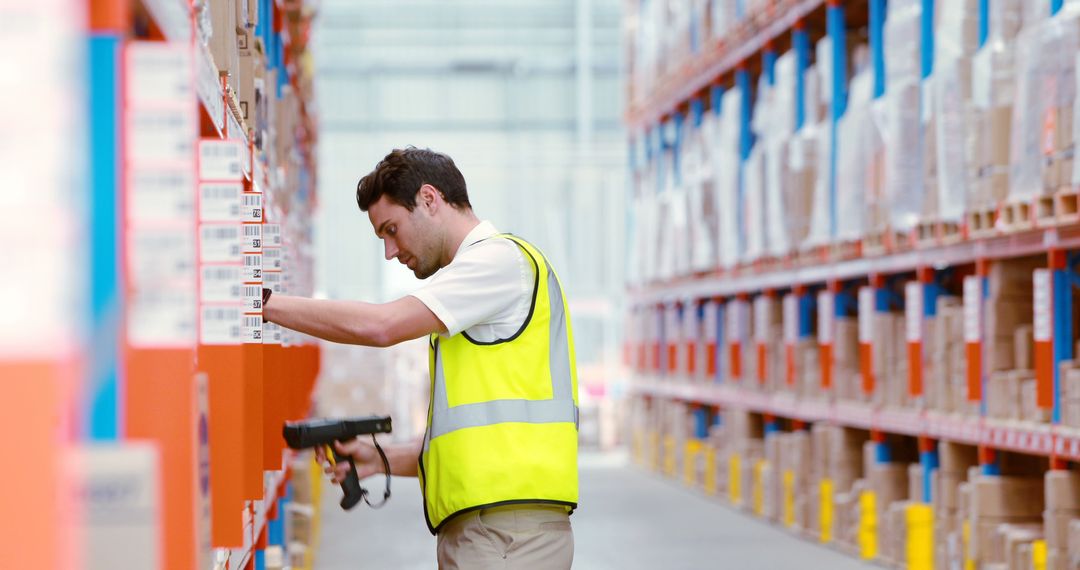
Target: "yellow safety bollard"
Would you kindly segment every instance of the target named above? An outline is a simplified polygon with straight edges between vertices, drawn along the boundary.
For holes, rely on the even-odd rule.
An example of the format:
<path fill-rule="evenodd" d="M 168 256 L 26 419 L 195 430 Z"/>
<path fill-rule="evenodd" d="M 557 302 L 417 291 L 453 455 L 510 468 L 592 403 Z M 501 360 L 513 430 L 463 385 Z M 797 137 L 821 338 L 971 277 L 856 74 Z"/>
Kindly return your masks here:
<path fill-rule="evenodd" d="M 702 440 L 692 439 L 685 443 L 683 467 L 684 475 L 684 483 L 691 488 L 697 485 L 697 461 L 702 449 Z"/>
<path fill-rule="evenodd" d="M 860 512 L 860 517 L 858 534 L 861 558 L 865 560 L 871 560 L 877 557 L 878 539 L 877 534 L 878 526 L 876 506 L 876 494 L 872 491 L 863 491 L 859 496 Z"/>
<path fill-rule="evenodd" d="M 764 488 L 763 473 L 768 464 L 767 460 L 761 459 L 756 462 L 753 467 L 753 482 L 752 497 L 753 503 L 752 505 L 754 514 L 758 516 L 764 516 Z"/>
<path fill-rule="evenodd" d="M 664 457 L 663 462 L 664 474 L 670 477 L 676 477 L 676 465 L 675 442 L 673 436 L 664 436 L 663 457 Z"/>
<path fill-rule="evenodd" d="M 790 528 L 794 526 L 795 513 L 794 512 L 794 489 L 795 475 L 793 471 L 789 469 L 784 471 L 782 480 L 783 492 L 783 526 Z"/>
<path fill-rule="evenodd" d="M 643 441 L 644 437 L 641 429 L 635 429 L 632 438 L 632 455 L 635 463 L 640 466 L 644 466 Z"/>
<path fill-rule="evenodd" d="M 711 446 L 706 446 L 704 458 L 705 463 L 704 470 L 704 484 L 706 494 L 711 496 L 717 494 L 717 477 L 716 450 Z"/>
<path fill-rule="evenodd" d="M 821 533 L 820 538 L 821 543 L 828 544 L 832 542 L 833 538 L 834 503 L 833 490 L 833 483 L 830 478 L 825 478 L 820 481 L 820 529 Z"/>
<path fill-rule="evenodd" d="M 660 463 L 660 456 L 659 433 L 655 431 L 650 431 L 648 434 L 648 447 L 649 457 L 648 466 L 651 471 L 658 471 Z"/>
<path fill-rule="evenodd" d="M 728 483 L 729 491 L 729 499 L 732 504 L 738 506 L 742 504 L 741 483 L 741 457 L 737 454 L 731 454 L 729 457 L 729 479 Z"/>
<path fill-rule="evenodd" d="M 975 562 L 972 557 L 970 549 L 971 533 L 971 528 L 969 519 L 965 518 L 962 523 L 961 534 L 964 570 L 976 570 Z"/>
<path fill-rule="evenodd" d="M 1033 570 L 1047 570 L 1047 545 L 1045 540 L 1035 540 L 1032 545 L 1032 566 Z"/>
<path fill-rule="evenodd" d="M 908 570 L 934 570 L 933 523 L 933 510 L 928 504 L 914 504 L 908 506 L 905 513 L 907 528 L 907 535 L 906 554 Z"/>

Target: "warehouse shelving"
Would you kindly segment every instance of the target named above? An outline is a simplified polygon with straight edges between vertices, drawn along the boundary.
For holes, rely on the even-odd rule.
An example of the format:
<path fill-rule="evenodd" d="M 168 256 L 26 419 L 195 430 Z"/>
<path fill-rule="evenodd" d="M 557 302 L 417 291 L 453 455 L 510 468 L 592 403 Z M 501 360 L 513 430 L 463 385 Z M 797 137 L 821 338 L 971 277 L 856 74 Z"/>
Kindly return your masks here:
<path fill-rule="evenodd" d="M 850 169 L 852 159 L 839 153 L 836 138 L 854 104 L 887 106 L 885 51 L 907 32 L 916 46 L 906 104 L 918 139 L 900 152 L 919 156 L 924 145 L 942 144 L 928 122 L 938 83 L 950 81 L 949 59 L 935 60 L 935 26 L 950 19 L 972 43 L 977 22 L 979 56 L 992 56 L 1001 32 L 986 24 L 996 3 L 862 0 L 659 3 L 628 4 L 628 28 L 640 35 L 631 58 L 629 125 L 636 231 L 659 239 L 658 245 L 636 236 L 635 255 L 654 265 L 633 274 L 628 288 L 629 312 L 625 358 L 632 375 L 634 450 L 639 460 L 673 476 L 679 455 L 686 461 L 686 482 L 701 485 L 690 472 L 705 450 L 705 491 L 715 492 L 720 449 L 729 452 L 731 499 L 762 515 L 760 488 L 771 463 L 760 458 L 776 452 L 774 434 L 807 435 L 809 425 L 863 434 L 868 461 L 886 479 L 908 460 L 924 479 L 921 490 L 897 496 L 931 504 L 931 475 L 939 471 L 938 445 L 977 448 L 980 474 L 1039 475 L 1080 461 L 1073 390 L 1074 292 L 1080 243 L 1075 186 L 1047 166 L 1037 189 L 988 200 L 983 194 L 965 194 L 966 211 L 908 212 L 920 218 L 872 217 L 870 192 L 884 192 L 878 155 L 867 154 L 856 187 L 859 225 L 841 228 L 838 162 Z M 813 166 L 826 177 L 811 189 L 818 234 L 770 250 L 747 227 L 760 222 L 769 186 L 753 179 L 752 154 L 770 132 L 752 121 L 759 84 L 771 100 L 794 105 L 794 131 L 784 132 L 793 145 L 804 125 L 806 77 L 813 43 L 817 43 L 817 70 L 832 95 L 814 128 L 827 131 L 825 160 Z M 1048 166 L 1058 147 L 1069 102 L 1048 111 L 1040 149 Z M 1043 36 L 1070 15 L 1056 17 L 1064 2 L 1048 2 L 1041 17 L 1037 3 L 1013 3 Z M 743 12 L 721 37 L 706 37 L 717 19 L 701 10 L 717 5 Z M 779 56 L 795 57 L 793 102 L 786 100 L 775 76 Z M 712 187 L 702 191 L 698 163 L 682 162 L 682 155 L 697 153 L 705 135 Z M 937 184 L 940 155 L 931 155 L 932 171 L 919 164 L 917 186 Z M 930 555 L 925 542 L 910 567 L 922 567 Z M 860 548 L 863 557 L 875 558 L 878 537 Z M 1064 563 L 1059 534 L 1050 556 Z M 979 179 L 997 197 L 999 179 Z M 851 49 L 852 40 L 868 43 L 863 57 Z M 928 511 L 912 510 L 908 521 L 924 521 Z M 728 109 L 728 92 L 741 96 L 737 109 Z M 950 503 L 940 515 L 955 518 L 958 506 Z M 954 463 L 947 477 L 968 478 Z M 750 501 L 748 478 L 752 466 L 755 494 Z M 822 530 L 821 541 L 833 541 L 832 528 Z M 715 434 L 742 434 L 733 440 L 714 439 Z M 920 522 L 906 531 L 925 537 Z M 911 455 L 891 464 L 892 452 Z M 708 263 L 693 261 L 701 250 Z M 1009 164 L 1026 164 L 1024 154 Z"/>

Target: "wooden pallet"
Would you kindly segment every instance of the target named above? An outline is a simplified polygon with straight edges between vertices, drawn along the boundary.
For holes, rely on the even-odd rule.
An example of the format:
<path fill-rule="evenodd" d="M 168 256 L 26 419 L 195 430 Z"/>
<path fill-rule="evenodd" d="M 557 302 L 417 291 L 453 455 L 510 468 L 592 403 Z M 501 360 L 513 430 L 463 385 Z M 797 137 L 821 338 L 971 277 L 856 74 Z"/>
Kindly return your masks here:
<path fill-rule="evenodd" d="M 885 232 L 876 232 L 867 235 L 863 238 L 862 247 L 864 254 L 868 256 L 878 256 L 883 255 L 888 252 L 885 241 Z"/>
<path fill-rule="evenodd" d="M 998 225 L 1003 232 L 1010 233 L 1018 232 L 1032 229 L 1033 225 L 1032 201 L 1017 201 L 1002 205 Z"/>
<path fill-rule="evenodd" d="M 975 210 L 969 211 L 965 216 L 968 234 L 972 238 L 981 238 L 991 236 L 995 234 L 997 230 L 996 226 L 998 215 L 998 210 L 994 208 L 981 208 Z"/>
<path fill-rule="evenodd" d="M 938 223 L 938 234 L 940 242 L 944 244 L 951 244 L 958 243 L 964 240 L 965 229 L 962 223 L 957 222 L 943 221 Z"/>
<path fill-rule="evenodd" d="M 856 258 L 862 256 L 863 250 L 863 244 L 862 240 L 851 240 L 832 244 L 831 249 L 831 258 L 834 260 L 839 260 Z"/>
<path fill-rule="evenodd" d="M 1054 194 L 1055 208 L 1057 219 L 1059 225 L 1073 224 L 1080 223 L 1080 190 L 1073 188 L 1067 188 L 1060 190 Z"/>
<path fill-rule="evenodd" d="M 1055 195 L 1049 194 L 1037 196 L 1033 201 L 1033 210 L 1034 222 L 1037 227 L 1044 227 L 1053 226 L 1058 224 L 1056 213 L 1056 204 Z"/>
<path fill-rule="evenodd" d="M 923 221 L 916 225 L 914 232 L 915 236 L 915 247 L 922 248 L 932 247 L 938 244 L 939 240 L 938 233 L 938 222 L 934 221 Z"/>

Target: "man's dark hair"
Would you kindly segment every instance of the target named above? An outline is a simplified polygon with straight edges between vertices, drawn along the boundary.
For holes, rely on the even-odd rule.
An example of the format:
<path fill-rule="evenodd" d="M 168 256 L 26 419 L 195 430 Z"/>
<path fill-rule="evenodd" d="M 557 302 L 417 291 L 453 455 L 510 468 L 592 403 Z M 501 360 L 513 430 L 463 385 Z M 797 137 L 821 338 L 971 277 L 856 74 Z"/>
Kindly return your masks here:
<path fill-rule="evenodd" d="M 357 186 L 356 197 L 359 208 L 365 212 L 384 195 L 392 202 L 413 211 L 416 205 L 416 195 L 422 185 L 429 184 L 439 190 L 447 202 L 459 210 L 471 208 L 466 189 L 466 184 L 463 176 L 449 156 L 427 149 L 420 149 L 410 146 L 403 149 L 394 149 L 380 161 L 372 172 L 361 178 Z"/>

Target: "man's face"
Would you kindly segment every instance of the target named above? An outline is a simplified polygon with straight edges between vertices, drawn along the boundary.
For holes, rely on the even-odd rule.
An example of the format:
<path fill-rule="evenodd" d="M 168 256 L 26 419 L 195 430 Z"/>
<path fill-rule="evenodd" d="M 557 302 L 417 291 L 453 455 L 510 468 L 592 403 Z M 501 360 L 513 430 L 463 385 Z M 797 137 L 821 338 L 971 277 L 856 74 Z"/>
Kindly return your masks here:
<path fill-rule="evenodd" d="M 418 279 L 425 279 L 431 276 L 440 268 L 439 263 L 440 253 L 438 243 L 438 226 L 421 203 L 418 195 L 418 203 L 412 212 L 382 196 L 368 210 L 369 219 L 377 236 L 384 241 L 384 253 L 387 260 L 396 259 L 410 269 Z"/>

